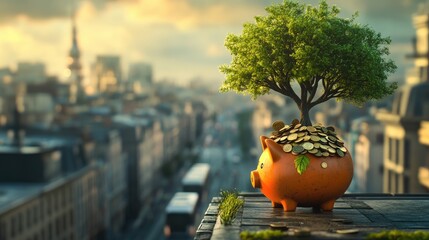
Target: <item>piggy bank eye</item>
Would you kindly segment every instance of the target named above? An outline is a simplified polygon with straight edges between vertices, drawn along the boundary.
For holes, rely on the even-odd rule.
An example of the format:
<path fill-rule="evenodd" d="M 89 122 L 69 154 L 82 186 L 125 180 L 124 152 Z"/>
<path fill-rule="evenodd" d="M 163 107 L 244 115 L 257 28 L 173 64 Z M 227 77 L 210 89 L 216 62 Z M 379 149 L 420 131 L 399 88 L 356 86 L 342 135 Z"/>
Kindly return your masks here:
<path fill-rule="evenodd" d="M 264 164 L 265 163 L 261 163 L 260 166 L 261 170 L 263 168 Z"/>

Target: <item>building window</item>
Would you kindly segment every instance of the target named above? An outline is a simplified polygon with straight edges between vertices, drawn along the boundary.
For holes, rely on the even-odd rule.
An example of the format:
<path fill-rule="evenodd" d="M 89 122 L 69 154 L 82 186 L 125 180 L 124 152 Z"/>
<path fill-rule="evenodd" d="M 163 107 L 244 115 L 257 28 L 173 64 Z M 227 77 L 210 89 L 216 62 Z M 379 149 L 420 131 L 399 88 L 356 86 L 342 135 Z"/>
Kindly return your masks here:
<path fill-rule="evenodd" d="M 59 236 L 61 231 L 62 224 L 61 223 L 61 218 L 59 217 L 57 217 L 55 226 L 56 230 L 56 236 Z"/>
<path fill-rule="evenodd" d="M 52 205 L 51 201 L 51 197 L 49 196 L 47 196 L 46 199 L 46 204 L 47 214 L 50 215 L 51 213 L 51 205 Z"/>
<path fill-rule="evenodd" d="M 384 144 L 384 134 L 382 133 L 378 133 L 376 136 L 376 143 L 382 145 Z"/>
<path fill-rule="evenodd" d="M 35 224 L 37 221 L 37 214 L 38 216 L 37 210 L 38 210 L 36 205 L 35 207 L 34 205 L 33 210 L 33 223 Z"/>
<path fill-rule="evenodd" d="M 404 142 L 404 170 L 409 169 L 410 161 L 410 157 L 409 159 L 410 153 L 410 141 L 407 139 L 405 139 Z"/>
<path fill-rule="evenodd" d="M 6 231 L 7 227 L 6 229 L 6 224 L 5 222 L 1 222 L 0 227 L 0 239 L 6 239 Z"/>
<path fill-rule="evenodd" d="M 12 239 L 14 236 L 15 238 L 17 227 L 16 217 L 14 215 L 11 219 L 10 230 Z"/>
<path fill-rule="evenodd" d="M 409 193 L 410 189 L 409 191 L 409 178 L 408 176 L 404 176 L 404 193 Z"/>
<path fill-rule="evenodd" d="M 67 228 L 67 213 L 64 213 L 63 216 L 63 221 L 62 219 L 63 227 L 64 232 Z"/>
<path fill-rule="evenodd" d="M 53 230 L 52 223 L 49 223 L 48 228 L 48 239 L 51 240 L 53 239 Z"/>
<path fill-rule="evenodd" d="M 23 214 L 21 213 L 19 213 L 18 222 L 19 227 L 18 232 L 21 233 L 23 232 Z"/>
<path fill-rule="evenodd" d="M 31 227 L 32 221 L 32 208 L 28 208 L 27 211 L 26 222 L 27 220 L 27 227 Z"/>

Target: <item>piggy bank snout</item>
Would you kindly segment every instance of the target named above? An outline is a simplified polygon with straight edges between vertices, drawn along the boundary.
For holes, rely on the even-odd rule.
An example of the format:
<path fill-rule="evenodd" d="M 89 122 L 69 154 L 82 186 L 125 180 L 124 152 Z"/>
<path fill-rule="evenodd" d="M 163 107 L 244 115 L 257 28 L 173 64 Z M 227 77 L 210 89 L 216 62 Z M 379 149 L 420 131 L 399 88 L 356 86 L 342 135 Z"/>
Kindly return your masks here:
<path fill-rule="evenodd" d="M 255 188 L 261 188 L 261 183 L 260 176 L 257 170 L 255 170 L 251 172 L 250 177 L 251 183 L 254 189 Z"/>

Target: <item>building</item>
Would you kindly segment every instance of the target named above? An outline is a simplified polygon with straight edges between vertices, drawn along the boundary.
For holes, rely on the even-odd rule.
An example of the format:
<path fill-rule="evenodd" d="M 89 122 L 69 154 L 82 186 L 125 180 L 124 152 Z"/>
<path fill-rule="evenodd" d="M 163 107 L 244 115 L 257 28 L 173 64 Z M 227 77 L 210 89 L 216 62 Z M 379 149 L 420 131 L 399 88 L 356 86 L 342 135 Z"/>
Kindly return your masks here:
<path fill-rule="evenodd" d="M 17 83 L 34 84 L 42 83 L 46 81 L 47 77 L 46 76 L 45 65 L 42 63 L 18 62 L 17 69 L 14 77 L 14 81 Z"/>
<path fill-rule="evenodd" d="M 352 124 L 356 129 L 357 140 L 353 143 L 354 145 L 350 148 L 354 149 L 352 157 L 354 161 L 354 179 L 353 190 L 354 192 L 379 193 L 383 191 L 383 161 L 384 127 L 379 122 L 375 120 L 373 116 L 369 116 L 354 120 Z"/>
<path fill-rule="evenodd" d="M 96 85 L 95 88 L 98 93 L 110 93 L 119 92 L 121 89 L 122 79 L 121 62 L 119 56 L 111 55 L 101 55 L 97 56 L 95 64 L 94 63 L 92 71 L 93 73 L 93 80 Z"/>
<path fill-rule="evenodd" d="M 414 67 L 407 73 L 406 80 L 406 84 L 399 89 L 395 96 L 391 112 L 381 112 L 377 114 L 377 119 L 383 123 L 385 128 L 384 149 L 384 172 L 383 191 L 393 193 L 415 193 L 426 192 L 419 181 L 419 170 L 421 166 L 425 164 L 425 148 L 419 141 L 419 137 L 418 133 L 421 122 L 429 117 L 429 38 L 428 34 L 429 28 L 429 13 L 421 13 L 413 17 L 413 22 L 416 29 L 416 33 L 417 37 L 414 43 L 414 51 L 411 57 L 414 59 Z"/>
<path fill-rule="evenodd" d="M 153 69 L 151 64 L 140 62 L 138 63 L 134 63 L 130 65 L 128 75 L 128 83 L 134 92 L 138 93 L 145 92 L 149 92 L 151 91 L 153 87 L 152 82 L 153 84 Z"/>
<path fill-rule="evenodd" d="M 69 161 L 75 161 L 84 154 L 83 149 L 80 150 L 78 142 L 72 143 L 72 141 L 51 135 L 45 135 L 39 134 L 32 134 L 28 137 L 19 141 L 13 141 L 14 145 L 2 145 L 0 149 L 0 236 L 1 240 L 36 239 L 97 239 L 102 236 L 105 229 L 104 222 L 104 211 L 100 208 L 101 196 L 98 190 L 103 188 L 104 181 L 100 181 L 100 172 L 99 167 L 93 164 L 78 167 L 70 165 Z M 2 138 L 7 137 L 2 134 Z"/>

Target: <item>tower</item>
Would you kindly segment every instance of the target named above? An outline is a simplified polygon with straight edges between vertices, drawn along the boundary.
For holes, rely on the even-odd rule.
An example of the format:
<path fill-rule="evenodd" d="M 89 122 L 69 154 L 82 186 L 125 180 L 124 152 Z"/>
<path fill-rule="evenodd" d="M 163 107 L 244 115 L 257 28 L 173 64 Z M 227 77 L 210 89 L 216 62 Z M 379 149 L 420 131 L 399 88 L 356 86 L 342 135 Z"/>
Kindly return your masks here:
<path fill-rule="evenodd" d="M 418 175 L 419 168 L 424 164 L 425 147 L 419 142 L 419 137 L 418 132 L 422 121 L 429 118 L 429 13 L 427 10 L 420 12 L 413 17 L 413 23 L 416 30 L 416 38 L 413 39 L 414 51 L 411 57 L 414 61 L 414 67 L 407 72 L 406 83 L 396 92 L 391 112 L 381 112 L 377 114 L 377 119 L 383 123 L 385 129 L 383 171 L 383 191 L 393 193 L 415 193 L 426 192 L 419 182 Z"/>
<path fill-rule="evenodd" d="M 84 93 L 82 83 L 83 77 L 81 71 L 82 67 L 80 61 L 80 57 L 81 55 L 77 39 L 77 29 L 74 14 L 72 14 L 72 46 L 69 52 L 68 60 L 69 78 L 70 85 L 69 100 L 70 102 L 74 103 L 83 97 Z"/>

